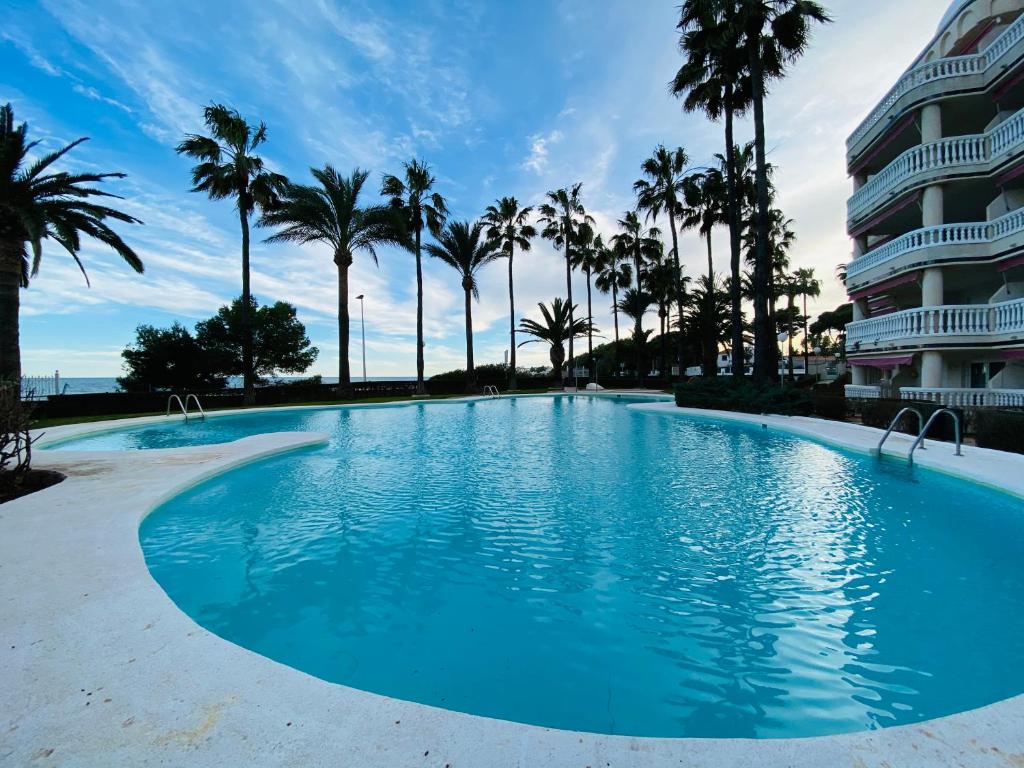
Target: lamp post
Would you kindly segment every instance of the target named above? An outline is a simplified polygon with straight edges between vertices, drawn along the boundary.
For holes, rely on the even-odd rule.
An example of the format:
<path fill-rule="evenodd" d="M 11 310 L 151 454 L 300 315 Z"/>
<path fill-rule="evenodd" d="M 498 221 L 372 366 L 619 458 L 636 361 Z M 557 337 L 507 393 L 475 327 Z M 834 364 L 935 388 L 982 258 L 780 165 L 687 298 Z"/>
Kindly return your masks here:
<path fill-rule="evenodd" d="M 360 302 L 361 324 L 361 348 L 362 356 L 363 378 L 364 383 L 367 382 L 366 360 L 365 339 L 365 325 L 364 302 L 364 295 L 361 294 L 356 297 Z"/>

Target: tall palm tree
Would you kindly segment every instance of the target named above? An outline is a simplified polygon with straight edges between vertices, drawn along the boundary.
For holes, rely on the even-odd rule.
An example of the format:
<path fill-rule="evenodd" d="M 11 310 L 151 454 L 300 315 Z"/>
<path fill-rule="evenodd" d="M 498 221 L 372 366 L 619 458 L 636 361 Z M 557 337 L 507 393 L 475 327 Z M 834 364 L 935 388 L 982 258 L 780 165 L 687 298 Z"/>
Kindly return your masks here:
<path fill-rule="evenodd" d="M 635 282 L 638 289 L 633 295 L 638 302 L 643 293 L 639 288 L 643 285 L 643 267 L 646 262 L 659 256 L 662 250 L 660 240 L 661 232 L 657 227 L 645 228 L 635 211 L 627 211 L 622 219 L 617 221 L 622 231 L 611 238 L 613 243 L 619 245 L 633 260 Z M 640 339 L 643 313 L 639 305 L 631 316 L 634 321 L 634 338 Z M 643 374 L 638 360 L 636 374 L 637 386 L 643 385 Z"/>
<path fill-rule="evenodd" d="M 435 180 L 427 164 L 417 159 L 403 163 L 403 178 L 387 173 L 382 180 L 381 195 L 390 199 L 390 204 L 400 215 L 406 231 L 412 235 L 410 243 L 415 256 L 417 288 L 417 395 L 425 395 L 424 366 L 422 251 L 422 233 L 424 226 L 436 237 L 444 223 L 448 214 L 446 202 L 440 194 L 432 191 Z"/>
<path fill-rule="evenodd" d="M 109 225 L 107 219 L 128 223 L 141 223 L 137 218 L 97 202 L 97 198 L 121 198 L 92 186 L 110 179 L 124 178 L 124 173 L 71 173 L 53 170 L 51 166 L 67 153 L 88 139 L 80 138 L 58 150 L 31 161 L 30 154 L 39 142 L 27 140 L 27 123 L 15 125 L 13 109 L 9 103 L 0 108 L 0 386 L 20 387 L 21 373 L 19 330 L 20 292 L 38 272 L 43 252 L 43 242 L 50 238 L 67 251 L 89 282 L 80 255 L 82 235 L 87 235 L 110 247 L 136 272 L 143 273 L 143 262 Z"/>
<path fill-rule="evenodd" d="M 801 56 L 808 47 L 812 23 L 827 23 L 831 21 L 823 6 L 813 0 L 744 0 L 740 3 L 737 22 L 743 33 L 743 42 L 751 84 L 751 98 L 754 120 L 757 199 L 755 277 L 755 376 L 775 378 L 778 366 L 774 364 L 778 348 L 772 339 L 771 317 L 768 312 L 772 267 L 769 243 L 770 222 L 769 215 L 770 204 L 765 144 L 764 102 L 767 82 L 783 77 L 787 66 Z"/>
<path fill-rule="evenodd" d="M 730 276 L 732 369 L 735 379 L 743 375 L 745 368 L 744 342 L 742 329 L 741 260 L 741 221 L 737 166 L 735 162 L 734 119 L 748 109 L 750 102 L 750 80 L 747 74 L 740 44 L 742 33 L 737 23 L 738 0 L 684 0 L 677 28 L 682 32 L 679 47 L 686 60 L 670 84 L 670 90 L 678 97 L 684 98 L 683 108 L 688 112 L 701 111 L 711 120 L 724 119 L 725 149 L 723 160 L 726 177 L 726 213 L 730 234 Z"/>
<path fill-rule="evenodd" d="M 645 377 L 644 354 L 650 331 L 642 328 L 643 317 L 649 312 L 654 300 L 651 294 L 640 288 L 626 288 L 617 308 L 635 322 L 631 335 L 635 350 L 635 359 L 634 363 L 636 367 L 635 376 L 638 382 L 642 384 Z"/>
<path fill-rule="evenodd" d="M 561 188 L 547 193 L 547 202 L 538 207 L 539 220 L 544 226 L 540 236 L 551 241 L 556 250 L 563 250 L 565 254 L 567 293 L 568 298 L 566 303 L 569 313 L 569 322 L 572 326 L 575 306 L 572 301 L 572 269 L 573 261 L 572 252 L 579 242 L 585 241 L 592 235 L 593 219 L 586 211 L 581 198 L 582 183 L 577 183 L 567 188 Z M 568 339 L 569 357 L 569 366 L 566 382 L 571 375 L 574 364 L 574 337 L 570 335 Z"/>
<path fill-rule="evenodd" d="M 705 370 L 710 366 L 717 368 L 717 351 L 719 344 L 728 341 L 732 333 L 730 313 L 730 296 L 726 286 L 717 280 L 710 280 L 706 275 L 700 277 L 692 293 L 685 319 L 691 337 L 703 340 L 710 333 L 713 340 L 714 358 L 709 362 L 705 360 Z"/>
<path fill-rule="evenodd" d="M 466 221 L 448 223 L 436 237 L 437 243 L 428 243 L 425 247 L 429 255 L 439 259 L 453 268 L 459 273 L 464 294 L 466 346 L 467 363 L 466 368 L 466 392 L 476 391 L 476 382 L 473 349 L 472 310 L 472 298 L 480 299 L 476 277 L 478 270 L 503 256 L 496 241 L 486 239 L 484 232 L 485 224 L 481 222 L 470 223 Z"/>
<path fill-rule="evenodd" d="M 357 168 L 347 177 L 340 175 L 330 164 L 321 169 L 310 169 L 319 186 L 290 184 L 286 187 L 277 206 L 265 211 L 258 222 L 259 226 L 280 228 L 279 232 L 267 238 L 267 242 L 323 243 L 331 248 L 338 280 L 339 385 L 343 387 L 350 385 L 349 345 L 350 335 L 348 274 L 356 252 L 363 251 L 377 264 L 376 247 L 386 244 L 404 244 L 404 237 L 391 209 L 383 205 L 360 205 L 359 198 L 370 173 Z"/>
<path fill-rule="evenodd" d="M 189 134 L 176 148 L 177 152 L 200 161 L 192 169 L 192 191 L 205 192 L 213 200 L 234 198 L 239 217 L 242 239 L 242 309 L 241 318 L 244 403 L 250 405 L 254 403 L 253 337 L 251 313 L 249 218 L 257 208 L 264 211 L 274 206 L 287 184 L 286 177 L 266 169 L 263 159 L 254 152 L 266 141 L 267 131 L 264 122 L 253 127 L 235 110 L 220 104 L 212 104 L 204 109 L 204 121 L 211 135 Z"/>
<path fill-rule="evenodd" d="M 666 335 L 669 324 L 670 309 L 676 297 L 676 285 L 674 265 L 666 261 L 658 260 L 645 271 L 644 288 L 649 293 L 657 307 L 659 322 L 659 340 L 660 356 L 659 369 L 664 377 L 667 365 L 666 342 Z"/>
<path fill-rule="evenodd" d="M 632 269 L 627 256 L 620 244 L 616 243 L 613 247 L 605 246 L 599 255 L 596 271 L 595 287 L 604 294 L 611 293 L 614 322 L 614 370 L 618 371 L 619 353 L 618 291 L 627 289 L 632 283 Z"/>
<path fill-rule="evenodd" d="M 689 209 L 689 214 L 684 220 L 684 227 L 695 228 L 706 243 L 708 268 L 707 275 L 709 285 L 716 285 L 713 260 L 712 235 L 715 227 L 728 221 L 725 179 L 720 170 L 715 168 L 708 168 L 702 173 L 694 174 L 687 178 L 684 187 L 685 198 Z M 718 343 L 716 330 L 712 327 L 705 325 L 703 339 L 704 376 L 711 377 L 717 376 Z M 715 291 L 705 291 L 705 301 L 715 301 Z M 714 314 L 709 306 L 705 315 L 710 317 Z"/>
<path fill-rule="evenodd" d="M 802 299 L 802 315 L 805 374 L 808 372 L 809 358 L 808 325 L 807 302 L 808 297 L 813 298 L 820 296 L 821 290 L 821 281 L 816 278 L 814 268 L 798 268 L 795 274 L 798 294 Z"/>
<path fill-rule="evenodd" d="M 591 326 L 588 332 L 588 381 L 594 381 L 596 366 L 593 359 L 593 339 L 592 284 L 592 277 L 597 270 L 606 247 L 600 234 L 587 233 L 591 235 L 580 242 L 574 251 L 573 266 L 582 270 L 585 274 L 587 293 L 587 322 Z"/>
<path fill-rule="evenodd" d="M 537 234 L 536 229 L 528 222 L 533 207 L 521 207 L 515 197 L 504 197 L 487 207 L 483 220 L 488 225 L 487 234 L 488 239 L 498 242 L 502 253 L 508 260 L 508 277 L 510 312 L 510 349 L 509 390 L 517 390 L 516 367 L 515 314 L 513 268 L 513 258 L 516 245 L 523 252 L 531 250 L 531 241 Z"/>
<path fill-rule="evenodd" d="M 576 320 L 572 319 L 573 309 L 559 297 L 552 300 L 550 308 L 542 303 L 538 304 L 542 317 L 542 323 L 528 318 L 521 319 L 519 332 L 534 337 L 523 342 L 519 346 L 535 342 L 546 342 L 549 346 L 549 358 L 552 364 L 554 376 L 558 377 L 565 362 L 565 342 L 574 338 L 581 337 L 590 330 L 589 323 L 581 318 Z"/>
<path fill-rule="evenodd" d="M 681 146 L 671 151 L 659 144 L 652 155 L 643 162 L 641 167 L 644 177 L 633 184 L 638 198 L 638 208 L 647 212 L 652 221 L 656 221 L 658 214 L 664 209 L 668 219 L 672 240 L 672 262 L 675 273 L 675 302 L 680 309 L 685 304 L 685 291 L 678 242 L 677 221 L 685 212 L 684 187 L 686 167 L 689 161 L 685 151 Z M 681 333 L 677 338 L 676 357 L 681 377 L 683 371 L 684 341 Z"/>

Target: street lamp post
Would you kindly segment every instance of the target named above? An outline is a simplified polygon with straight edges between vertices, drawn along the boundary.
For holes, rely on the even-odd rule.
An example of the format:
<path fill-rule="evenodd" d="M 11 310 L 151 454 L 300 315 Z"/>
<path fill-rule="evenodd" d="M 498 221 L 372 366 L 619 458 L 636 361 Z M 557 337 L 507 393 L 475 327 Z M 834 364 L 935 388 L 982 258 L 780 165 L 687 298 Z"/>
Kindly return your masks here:
<path fill-rule="evenodd" d="M 365 325 L 364 302 L 364 295 L 361 294 L 356 297 L 360 302 L 361 322 L 361 348 L 362 356 L 363 378 L 364 383 L 367 382 L 366 357 L 365 340 Z"/>

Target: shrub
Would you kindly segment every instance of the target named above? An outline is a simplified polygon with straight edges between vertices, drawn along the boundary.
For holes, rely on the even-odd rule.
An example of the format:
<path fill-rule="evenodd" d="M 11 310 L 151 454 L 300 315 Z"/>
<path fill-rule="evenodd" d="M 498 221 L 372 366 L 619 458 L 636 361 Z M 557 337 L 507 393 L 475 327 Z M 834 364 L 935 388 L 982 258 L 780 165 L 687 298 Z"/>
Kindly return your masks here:
<path fill-rule="evenodd" d="M 29 436 L 31 409 L 21 398 L 19 384 L 0 384 L 0 496 L 5 490 L 18 486 L 30 469 L 33 439 Z"/>
<path fill-rule="evenodd" d="M 1024 412 L 1014 411 L 1000 411 L 984 409 L 980 409 L 975 413 L 974 426 L 976 442 L 979 447 L 989 448 L 1017 453 L 1024 453 Z"/>
<path fill-rule="evenodd" d="M 730 377 L 698 378 L 676 385 L 675 398 L 677 406 L 684 407 L 724 410 L 751 413 L 770 413 L 786 415 L 810 415 L 813 411 L 812 397 L 807 390 L 790 387 L 783 388 L 773 384 L 757 384 L 747 381 L 734 382 Z"/>
<path fill-rule="evenodd" d="M 822 418 L 843 421 L 847 416 L 847 404 L 844 394 L 837 394 L 831 389 L 819 388 L 813 391 L 813 399 L 814 415 Z"/>
<path fill-rule="evenodd" d="M 884 399 L 864 401 L 861 411 L 861 420 L 864 425 L 886 430 L 895 416 L 903 407 L 912 407 L 921 412 L 925 424 L 936 410 L 945 406 L 927 402 Z M 927 438 L 945 441 L 953 441 L 955 437 L 954 421 L 944 416 L 933 422 Z M 913 413 L 907 412 L 895 427 L 895 431 L 917 436 L 918 432 L 918 419 Z M 960 416 L 962 430 L 964 423 L 964 412 L 958 409 L 952 409 Z"/>

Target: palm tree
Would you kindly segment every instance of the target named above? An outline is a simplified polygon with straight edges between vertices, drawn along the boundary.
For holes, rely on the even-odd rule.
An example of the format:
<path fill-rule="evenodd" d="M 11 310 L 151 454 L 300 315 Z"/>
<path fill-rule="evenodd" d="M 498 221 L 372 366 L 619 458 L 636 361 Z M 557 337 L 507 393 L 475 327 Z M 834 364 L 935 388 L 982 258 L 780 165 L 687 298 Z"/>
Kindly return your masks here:
<path fill-rule="evenodd" d="M 685 170 L 689 161 L 684 149 L 680 146 L 671 151 L 659 144 L 652 155 L 641 166 L 645 178 L 634 182 L 634 190 L 638 197 L 638 208 L 645 211 L 653 222 L 663 209 L 667 214 L 672 238 L 672 260 L 675 278 L 675 302 L 680 309 L 685 304 L 685 291 L 681 268 L 676 221 L 684 212 L 684 192 Z M 681 376 L 683 371 L 684 341 L 681 333 L 677 339 L 676 357 Z"/>
<path fill-rule="evenodd" d="M 483 222 L 470 223 L 463 221 L 449 223 L 436 237 L 438 243 L 428 243 L 425 247 L 429 255 L 441 260 L 453 268 L 460 274 L 462 287 L 464 291 L 465 323 L 467 364 L 466 369 L 466 382 L 467 392 L 476 391 L 476 382 L 473 351 L 472 310 L 472 297 L 479 298 L 476 274 L 480 268 L 502 257 L 498 241 L 485 239 Z"/>
<path fill-rule="evenodd" d="M 684 195 L 690 211 L 683 224 L 688 228 L 695 228 L 706 243 L 708 270 L 708 284 L 715 285 L 712 244 L 712 235 L 715 227 L 728 221 L 725 180 L 721 171 L 715 168 L 709 168 L 702 173 L 695 174 L 687 178 L 684 185 Z M 703 346 L 704 376 L 713 377 L 717 375 L 718 344 L 716 338 L 716 330 L 709 326 L 704 326 Z M 705 300 L 710 302 L 715 299 L 714 291 L 705 291 Z M 712 309 L 707 307 L 707 315 L 712 316 Z"/>
<path fill-rule="evenodd" d="M 321 169 L 310 169 L 319 186 L 289 184 L 283 192 L 279 205 L 264 212 L 257 225 L 264 227 L 279 227 L 281 231 L 267 238 L 267 242 L 323 243 L 331 248 L 338 279 L 339 386 L 345 387 L 350 384 L 349 347 L 350 335 L 348 274 L 356 252 L 363 251 L 377 264 L 376 247 L 385 244 L 404 244 L 404 239 L 391 209 L 382 205 L 361 206 L 358 199 L 370 173 L 356 168 L 349 177 L 341 176 L 330 164 Z"/>
<path fill-rule="evenodd" d="M 717 368 L 717 351 L 720 344 L 729 340 L 732 332 L 730 313 L 730 295 L 726 287 L 719 281 L 710 279 L 706 276 L 701 276 L 692 292 L 692 298 L 685 318 L 691 336 L 703 340 L 710 334 L 714 356 L 710 361 L 705 360 L 705 371 L 710 367 Z"/>
<path fill-rule="evenodd" d="M 242 238 L 242 312 L 241 317 L 244 403 L 250 405 L 254 403 L 253 337 L 251 315 L 249 218 L 257 208 L 265 211 L 274 206 L 287 184 L 285 176 L 266 170 L 263 159 L 254 151 L 266 141 L 267 132 L 264 122 L 252 127 L 237 111 L 220 104 L 212 104 L 204 109 L 204 121 L 211 135 L 189 134 L 176 148 L 177 152 L 200 161 L 192 169 L 192 191 L 205 192 L 213 200 L 234 198 L 238 212 Z"/>
<path fill-rule="evenodd" d="M 805 375 L 808 371 L 809 357 L 807 297 L 815 298 L 821 295 L 821 281 L 816 278 L 814 268 L 798 268 L 795 274 L 798 294 L 802 298 L 803 306 L 802 316 Z"/>
<path fill-rule="evenodd" d="M 509 390 L 517 389 L 516 369 L 515 314 L 513 270 L 513 259 L 515 247 L 525 252 L 531 249 L 531 240 L 537 233 L 535 228 L 528 222 L 533 207 L 521 207 L 515 197 L 504 197 L 487 207 L 483 219 L 488 226 L 487 233 L 488 239 L 498 242 L 502 252 L 508 259 L 508 277 L 510 312 L 510 353 Z"/>
<path fill-rule="evenodd" d="M 577 183 L 569 187 L 547 192 L 547 202 L 538 207 L 540 223 L 545 224 L 540 236 L 551 241 L 556 250 L 564 250 L 566 267 L 567 297 L 566 305 L 569 312 L 569 324 L 573 325 L 573 313 L 575 306 L 572 302 L 572 251 L 579 242 L 586 241 L 592 234 L 593 218 L 587 214 L 581 199 L 582 183 Z M 569 371 L 567 375 L 567 382 L 574 364 L 573 335 L 568 338 L 569 352 Z"/>
<path fill-rule="evenodd" d="M 580 242 L 574 252 L 573 266 L 582 269 L 586 278 L 587 296 L 587 322 L 591 326 L 588 332 L 588 381 L 593 381 L 596 368 L 593 358 L 593 334 L 592 291 L 592 276 L 597 270 L 606 247 L 600 234 L 594 235 L 587 233 L 589 235 L 586 240 Z"/>
<path fill-rule="evenodd" d="M 638 289 L 643 283 L 643 267 L 645 262 L 660 255 L 662 250 L 660 241 L 661 231 L 654 227 L 645 229 L 635 211 L 627 211 L 624 217 L 617 222 L 623 231 L 612 237 L 613 243 L 618 245 L 632 258 L 635 272 L 634 278 Z M 639 305 L 631 316 L 634 321 L 634 338 L 640 338 L 643 313 Z M 636 376 L 638 386 L 643 385 L 643 377 L 638 360 Z M 636 290 L 633 295 L 637 301 L 642 295 L 642 291 Z"/>
<path fill-rule="evenodd" d="M 82 234 L 108 245 L 136 272 L 143 273 L 143 264 L 137 255 L 107 223 L 108 219 L 129 223 L 141 223 L 137 218 L 93 201 L 97 198 L 121 198 L 90 185 L 114 178 L 124 178 L 124 173 L 70 173 L 51 170 L 53 164 L 88 138 L 80 138 L 56 151 L 47 153 L 29 164 L 29 155 L 39 142 L 27 140 L 27 124 L 15 125 L 12 105 L 6 104 L 0 110 L 0 384 L 20 387 L 21 373 L 19 330 L 20 292 L 38 272 L 43 251 L 43 240 L 52 239 L 70 254 L 89 283 L 80 255 Z"/>
<path fill-rule="evenodd" d="M 677 284 L 674 265 L 670 263 L 659 260 L 645 271 L 644 288 L 651 296 L 658 308 L 659 324 L 659 337 L 660 357 L 659 368 L 663 376 L 667 366 L 666 337 L 669 324 L 670 309 L 676 297 L 676 288 Z"/>
<path fill-rule="evenodd" d="M 725 155 L 722 159 L 726 175 L 726 213 L 730 234 L 730 275 L 732 368 L 735 379 L 743 375 L 745 368 L 744 344 L 742 328 L 740 199 L 734 137 L 734 118 L 747 110 L 750 102 L 750 80 L 746 73 L 740 46 L 741 32 L 736 22 L 738 0 L 684 0 L 678 27 L 682 33 L 678 47 L 686 58 L 669 87 L 676 97 L 684 97 L 684 109 L 688 112 L 701 111 L 711 120 L 724 119 Z"/>
<path fill-rule="evenodd" d="M 775 377 L 778 366 L 774 364 L 777 348 L 772 338 L 771 318 L 768 312 L 772 268 L 769 241 L 770 226 L 769 211 L 770 206 L 765 144 L 764 101 L 767 82 L 783 77 L 787 66 L 801 56 L 808 46 L 812 22 L 827 23 L 832 21 L 823 7 L 813 0 L 743 0 L 739 7 L 738 24 L 743 31 L 743 39 L 751 85 L 751 98 L 754 116 L 757 199 L 755 277 L 755 376 L 762 378 Z"/>
<path fill-rule="evenodd" d="M 628 288 L 632 283 L 632 269 L 629 263 L 628 258 L 620 244 L 616 243 L 612 248 L 605 246 L 599 255 L 596 271 L 595 287 L 604 294 L 611 293 L 614 322 L 614 344 L 615 366 L 614 370 L 618 371 L 619 355 L 618 290 Z"/>
<path fill-rule="evenodd" d="M 649 312 L 654 300 L 650 294 L 640 288 L 627 288 L 624 292 L 623 297 L 620 301 L 618 309 L 635 322 L 631 336 L 635 349 L 635 362 L 636 368 L 635 375 L 638 382 L 642 383 L 645 377 L 644 368 L 644 353 L 650 330 L 642 329 L 642 319 Z"/>
<path fill-rule="evenodd" d="M 538 304 L 543 320 L 542 324 L 525 317 L 520 323 L 520 332 L 535 337 L 521 342 L 519 346 L 539 341 L 549 343 L 549 358 L 552 364 L 554 377 L 558 377 L 565 362 L 565 354 L 564 343 L 572 338 L 581 337 L 590 330 L 589 323 L 582 319 L 572 320 L 573 308 L 557 297 L 552 300 L 550 309 L 542 303 Z"/>
<path fill-rule="evenodd" d="M 413 235 L 411 245 L 415 254 L 417 289 L 417 384 L 416 391 L 418 395 L 425 395 L 424 366 L 422 252 L 421 238 L 424 226 L 436 237 L 445 222 L 448 212 L 445 200 L 439 193 L 432 191 L 435 179 L 426 163 L 414 159 L 403 164 L 403 179 L 387 173 L 382 180 L 381 195 L 390 199 L 390 204 L 401 216 L 404 228 Z"/>

